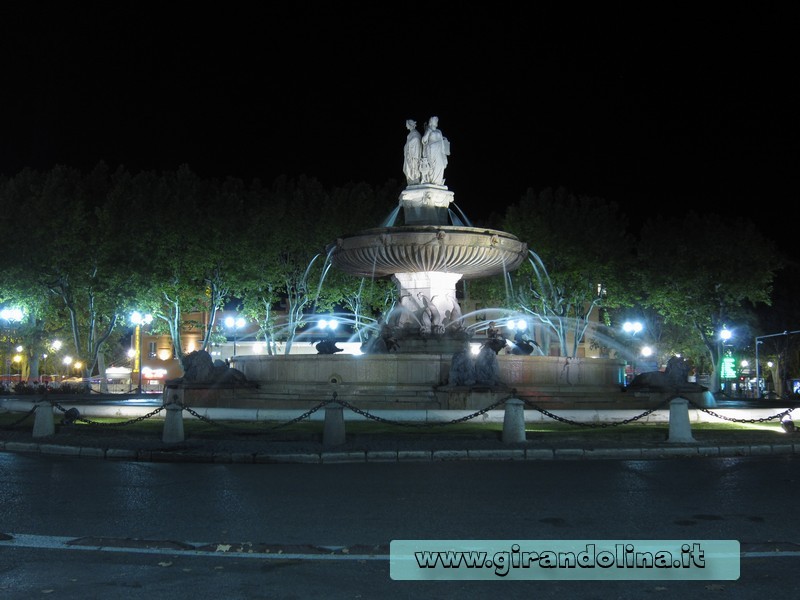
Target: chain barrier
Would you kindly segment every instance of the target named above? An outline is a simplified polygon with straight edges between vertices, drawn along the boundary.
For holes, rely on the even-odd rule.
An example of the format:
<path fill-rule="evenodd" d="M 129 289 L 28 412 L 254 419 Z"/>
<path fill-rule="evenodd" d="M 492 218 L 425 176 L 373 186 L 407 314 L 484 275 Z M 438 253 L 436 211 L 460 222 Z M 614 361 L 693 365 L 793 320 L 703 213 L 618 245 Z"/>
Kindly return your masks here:
<path fill-rule="evenodd" d="M 639 420 L 667 406 L 673 398 L 669 398 L 658 405 L 629 418 L 614 422 L 590 423 L 572 420 L 555 414 L 537 405 L 530 400 L 519 396 L 515 393 L 473 413 L 448 421 L 426 422 L 421 423 L 400 421 L 380 417 L 338 398 L 334 391 L 332 399 L 323 401 L 295 418 L 270 426 L 266 430 L 277 430 L 305 420 L 321 409 L 331 404 L 336 404 L 370 420 L 391 425 L 413 428 L 440 427 L 467 422 L 505 404 L 508 399 L 518 398 L 527 406 L 556 421 L 575 426 L 590 428 L 605 428 L 625 425 Z M 689 400 L 692 406 L 710 415 L 723 420 L 741 423 L 760 423 L 780 419 L 791 414 L 794 407 L 771 416 L 752 419 L 738 419 L 725 416 L 703 407 Z M 153 417 L 166 409 L 164 405 L 159 407 L 148 413 L 124 422 L 114 423 L 106 423 L 95 421 L 78 416 L 72 420 L 94 426 L 121 427 L 137 423 Z M 230 430 L 244 432 L 241 428 L 232 427 L 206 417 L 185 404 L 177 402 L 179 407 L 205 423 Z M 35 413 L 35 406 L 18 420 L 1 428 L 8 429 L 17 426 Z M 55 402 L 51 404 L 62 412 L 67 414 L 67 409 Z M 253 433 L 250 429 L 246 433 Z"/>
<path fill-rule="evenodd" d="M 689 400 L 690 404 L 694 407 L 710 415 L 726 421 L 742 423 L 761 423 L 771 421 L 777 419 L 782 420 L 784 416 L 790 415 L 795 408 L 790 408 L 780 413 L 775 414 L 771 416 L 752 419 L 738 419 L 722 415 L 706 408 L 700 406 Z"/>
<path fill-rule="evenodd" d="M 310 409 L 304 413 L 288 421 L 271 426 L 266 429 L 270 430 L 279 429 L 306 419 L 319 410 L 334 401 L 334 400 L 321 401 L 317 406 Z M 239 428 L 235 428 L 213 420 L 199 413 L 183 403 L 177 403 L 182 409 L 188 412 L 193 416 L 205 423 L 228 429 L 243 431 Z"/>
<path fill-rule="evenodd" d="M 24 414 L 18 420 L 11 423 L 0 428 L 4 430 L 8 430 L 12 429 L 23 422 L 35 413 L 36 409 L 35 405 L 31 410 Z"/>
<path fill-rule="evenodd" d="M 161 406 L 146 414 L 124 422 L 114 423 L 106 423 L 90 420 L 82 417 L 78 417 L 72 420 L 94 426 L 119 427 L 137 423 L 152 417 L 164 410 L 164 406 Z M 54 401 L 53 405 L 59 410 L 65 413 L 68 411 L 58 403 Z"/>
<path fill-rule="evenodd" d="M 319 410 L 331 404 L 337 404 L 363 416 L 368 419 L 387 424 L 408 427 L 420 427 L 441 426 L 465 422 L 496 408 L 508 399 L 504 399 L 471 414 L 445 422 L 412 423 L 388 419 L 374 415 L 347 402 L 337 398 L 337 394 L 333 393 L 333 399 L 324 401 L 300 415 L 288 421 L 274 425 L 267 429 L 272 430 L 282 428 L 309 418 L 313 414 Z M 184 404 L 178 404 L 182 408 L 197 418 L 209 424 L 228 428 L 225 424 L 220 423 L 200 414 Z"/>
<path fill-rule="evenodd" d="M 554 420 L 564 423 L 572 425 L 590 428 L 605 428 L 629 424 L 649 415 L 657 410 L 664 408 L 672 399 L 669 399 L 652 408 L 647 410 L 640 414 L 624 420 L 616 422 L 590 423 L 575 421 L 557 415 L 538 406 L 534 403 L 524 398 L 520 398 L 525 404 L 538 411 L 544 415 Z"/>
<path fill-rule="evenodd" d="M 455 419 L 449 421 L 435 422 L 415 423 L 391 420 L 371 414 L 367 411 L 358 408 L 343 400 L 338 400 L 334 393 L 334 402 L 346 408 L 371 420 L 383 423 L 388 424 L 406 427 L 420 427 L 443 426 L 465 422 L 496 408 L 500 405 L 505 403 L 510 397 L 501 400 L 487 407 L 468 415 Z"/>

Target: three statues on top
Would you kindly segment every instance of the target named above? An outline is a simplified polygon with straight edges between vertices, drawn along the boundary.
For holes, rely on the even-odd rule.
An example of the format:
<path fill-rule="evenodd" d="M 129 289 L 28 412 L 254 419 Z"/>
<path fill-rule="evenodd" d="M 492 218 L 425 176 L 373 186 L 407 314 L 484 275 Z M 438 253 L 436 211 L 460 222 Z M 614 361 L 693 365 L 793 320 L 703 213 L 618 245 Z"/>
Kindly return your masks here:
<path fill-rule="evenodd" d="M 448 162 L 447 158 L 450 154 L 450 143 L 438 127 L 438 117 L 432 116 L 426 124 L 424 134 L 420 134 L 416 127 L 416 121 L 410 119 L 406 120 L 406 126 L 409 131 L 404 150 L 404 162 L 403 169 L 408 185 L 429 184 L 444 186 L 444 171 Z"/>

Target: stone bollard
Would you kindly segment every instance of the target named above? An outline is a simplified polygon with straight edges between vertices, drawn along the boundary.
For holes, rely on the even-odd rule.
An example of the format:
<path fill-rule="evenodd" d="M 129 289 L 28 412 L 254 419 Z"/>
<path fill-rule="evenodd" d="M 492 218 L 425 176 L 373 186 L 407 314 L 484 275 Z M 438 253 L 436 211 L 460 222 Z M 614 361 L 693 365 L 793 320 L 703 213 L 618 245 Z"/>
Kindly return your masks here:
<path fill-rule="evenodd" d="M 695 442 L 691 432 L 688 410 L 688 400 L 681 398 L 676 398 L 670 401 L 669 432 L 668 442 L 680 443 Z"/>
<path fill-rule="evenodd" d="M 508 444 L 513 443 L 517 443 L 526 441 L 524 410 L 524 402 L 518 399 L 513 398 L 505 401 L 505 407 L 502 437 L 502 442 Z"/>
<path fill-rule="evenodd" d="M 183 409 L 181 405 L 174 402 L 170 402 L 164 406 L 166 413 L 162 438 L 163 443 L 177 443 L 185 441 L 185 437 L 182 416 Z"/>
<path fill-rule="evenodd" d="M 36 438 L 52 436 L 55 432 L 53 410 L 52 404 L 47 400 L 37 400 L 35 403 L 35 417 L 32 436 Z"/>
<path fill-rule="evenodd" d="M 323 438 L 323 445 L 328 446 L 335 446 L 343 444 L 346 438 L 343 414 L 343 408 L 341 405 L 325 406 Z"/>

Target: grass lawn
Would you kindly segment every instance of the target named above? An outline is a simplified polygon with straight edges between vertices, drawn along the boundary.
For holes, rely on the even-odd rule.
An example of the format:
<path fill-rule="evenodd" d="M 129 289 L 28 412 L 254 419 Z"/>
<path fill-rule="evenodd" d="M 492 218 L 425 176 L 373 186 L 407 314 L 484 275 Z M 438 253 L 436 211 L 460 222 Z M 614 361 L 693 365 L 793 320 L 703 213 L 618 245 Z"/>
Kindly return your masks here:
<path fill-rule="evenodd" d="M 345 427 L 347 434 L 368 435 L 392 435 L 478 437 L 501 435 L 503 428 L 503 423 L 462 422 L 435 424 L 416 423 L 407 425 L 367 420 L 363 421 L 345 421 Z M 289 424 L 265 421 L 208 421 L 185 415 L 183 420 L 184 430 L 187 436 L 223 436 L 227 434 L 254 435 L 268 433 L 286 435 L 313 435 L 323 433 L 324 422 L 305 420 Z M 611 435 L 618 439 L 628 436 L 669 436 L 669 425 L 665 423 L 590 424 L 586 426 L 574 425 L 557 421 L 539 421 L 526 423 L 527 436 L 569 436 L 582 435 L 590 437 L 599 437 Z M 158 435 L 163 431 L 164 421 L 160 413 L 153 418 L 141 419 L 93 417 L 77 421 L 73 426 L 75 430 L 88 432 L 95 428 L 104 432 L 119 430 L 127 434 Z M 696 423 L 691 424 L 692 431 L 729 435 L 733 437 L 756 434 L 785 434 L 777 420 L 753 423 L 726 422 Z M 35 418 L 32 414 L 26 417 L 23 413 L 0 413 L 0 430 L 32 431 Z M 59 427 L 62 419 L 56 413 L 55 422 Z"/>

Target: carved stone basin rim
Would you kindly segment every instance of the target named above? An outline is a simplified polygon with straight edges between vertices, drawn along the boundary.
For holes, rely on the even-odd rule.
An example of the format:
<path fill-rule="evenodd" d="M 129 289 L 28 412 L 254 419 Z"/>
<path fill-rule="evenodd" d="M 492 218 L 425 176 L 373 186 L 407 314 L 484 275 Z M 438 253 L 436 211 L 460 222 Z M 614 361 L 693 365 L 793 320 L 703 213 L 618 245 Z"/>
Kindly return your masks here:
<path fill-rule="evenodd" d="M 527 256 L 527 245 L 509 233 L 485 228 L 425 225 L 367 229 L 352 235 L 342 236 L 328 247 L 333 265 L 344 272 L 363 277 L 384 277 L 403 272 L 448 272 L 461 274 L 465 279 L 491 276 L 516 269 Z"/>

